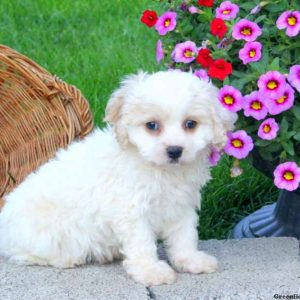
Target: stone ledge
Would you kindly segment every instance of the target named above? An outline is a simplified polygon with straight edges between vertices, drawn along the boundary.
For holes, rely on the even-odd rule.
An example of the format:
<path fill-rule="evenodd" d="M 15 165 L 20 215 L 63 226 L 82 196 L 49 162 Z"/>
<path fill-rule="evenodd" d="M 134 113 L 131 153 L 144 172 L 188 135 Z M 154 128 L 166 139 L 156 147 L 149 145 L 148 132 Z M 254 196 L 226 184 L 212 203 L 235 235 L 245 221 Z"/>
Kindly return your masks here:
<path fill-rule="evenodd" d="M 94 265 L 74 269 L 62 270 L 51 268 L 34 266 L 30 267 L 11 265 L 0 259 L 0 300 L 33 300 L 37 299 L 46 300 L 66 300 L 72 299 L 86 300 L 105 299 L 109 300 L 128 299 L 184 300 L 203 299 L 273 299 L 274 294 L 287 295 L 300 294 L 300 278 L 299 245 L 297 240 L 292 238 L 262 238 L 260 239 L 226 240 L 219 241 L 213 240 L 201 242 L 200 248 L 216 256 L 221 264 L 218 273 L 201 275 L 179 274 L 176 284 L 146 288 L 128 278 L 120 263 L 116 263 L 102 266 Z"/>

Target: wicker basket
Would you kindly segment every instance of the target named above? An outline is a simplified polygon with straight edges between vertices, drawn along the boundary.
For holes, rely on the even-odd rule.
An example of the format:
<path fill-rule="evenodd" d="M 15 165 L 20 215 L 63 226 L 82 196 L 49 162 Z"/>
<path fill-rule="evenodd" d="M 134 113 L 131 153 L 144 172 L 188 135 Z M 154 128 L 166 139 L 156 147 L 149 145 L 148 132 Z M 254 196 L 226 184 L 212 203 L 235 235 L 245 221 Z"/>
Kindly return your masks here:
<path fill-rule="evenodd" d="M 87 101 L 76 87 L 67 84 L 51 74 L 31 60 L 6 46 L 0 45 L 0 208 L 3 204 L 2 197 L 24 179 L 24 177 L 53 156 L 57 149 L 66 146 L 76 137 L 82 137 L 91 131 L 93 127 L 93 118 Z"/>

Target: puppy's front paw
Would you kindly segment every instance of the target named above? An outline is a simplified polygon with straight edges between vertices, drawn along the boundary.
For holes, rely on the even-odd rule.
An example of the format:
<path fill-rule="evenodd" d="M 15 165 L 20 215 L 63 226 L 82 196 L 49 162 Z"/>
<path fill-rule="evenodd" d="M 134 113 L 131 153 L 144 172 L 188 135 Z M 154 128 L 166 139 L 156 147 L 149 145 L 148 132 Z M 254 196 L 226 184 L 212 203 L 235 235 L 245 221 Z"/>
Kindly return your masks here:
<path fill-rule="evenodd" d="M 155 285 L 168 284 L 175 282 L 176 278 L 175 272 L 167 263 L 163 261 L 153 262 L 142 261 L 124 260 L 124 266 L 128 274 L 136 281 L 146 286 L 151 286 Z"/>
<path fill-rule="evenodd" d="M 218 263 L 216 258 L 207 254 L 204 252 L 200 251 L 196 251 L 186 256 L 182 256 L 174 259 L 173 263 L 177 270 L 181 272 L 187 272 L 195 274 L 204 273 L 212 273 L 216 271 L 218 267 Z"/>

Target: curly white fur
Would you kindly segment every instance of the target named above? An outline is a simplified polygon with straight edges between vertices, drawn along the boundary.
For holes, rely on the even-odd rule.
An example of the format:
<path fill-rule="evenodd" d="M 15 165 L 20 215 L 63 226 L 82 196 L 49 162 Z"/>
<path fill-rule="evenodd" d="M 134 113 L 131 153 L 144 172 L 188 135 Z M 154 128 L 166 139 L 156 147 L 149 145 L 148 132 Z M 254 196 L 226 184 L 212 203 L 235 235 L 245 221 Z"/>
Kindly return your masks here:
<path fill-rule="evenodd" d="M 0 215 L 0 253 L 15 263 L 47 265 L 63 268 L 73 267 L 93 260 L 102 264 L 120 258 L 124 259 L 124 266 L 130 276 L 146 285 L 153 285 L 174 282 L 176 273 L 168 264 L 158 259 L 156 251 L 156 238 L 164 240 L 171 264 L 179 271 L 196 273 L 213 272 L 217 267 L 217 259 L 197 250 L 197 216 L 195 209 L 200 208 L 200 197 L 199 190 L 210 178 L 208 156 L 211 145 L 222 147 L 226 140 L 226 131 L 232 129 L 236 116 L 222 108 L 217 99 L 217 89 L 210 83 L 203 82 L 191 74 L 176 72 L 160 72 L 152 75 L 141 73 L 127 78 L 109 101 L 106 112 L 106 120 L 111 124 L 104 130 L 97 129 L 83 140 L 72 143 L 66 150 L 60 150 L 54 158 L 30 175 L 12 192 L 4 198 L 6 203 Z M 166 153 L 166 147 L 175 145 L 183 147 L 183 152 L 178 162 L 171 162 Z M 184 120 L 193 118 L 200 124 L 195 130 L 188 132 L 182 127 Z M 153 120 L 161 122 L 161 130 L 158 134 L 149 131 L 144 124 Z"/>

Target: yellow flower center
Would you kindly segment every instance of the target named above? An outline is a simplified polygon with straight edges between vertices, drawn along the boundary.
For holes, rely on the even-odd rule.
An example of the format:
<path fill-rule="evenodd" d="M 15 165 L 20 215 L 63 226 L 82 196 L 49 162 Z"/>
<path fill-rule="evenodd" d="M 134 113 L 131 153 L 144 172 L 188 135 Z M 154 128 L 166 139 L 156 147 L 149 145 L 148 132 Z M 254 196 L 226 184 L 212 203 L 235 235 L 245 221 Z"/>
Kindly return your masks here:
<path fill-rule="evenodd" d="M 223 9 L 222 14 L 226 15 L 230 14 L 231 10 L 224 10 Z"/>
<path fill-rule="evenodd" d="M 267 84 L 268 89 L 273 90 L 278 87 L 278 83 L 276 81 L 272 80 L 273 81 L 269 81 Z"/>
<path fill-rule="evenodd" d="M 186 58 L 190 58 L 193 57 L 193 52 L 192 51 L 187 49 L 187 50 L 184 51 L 184 55 Z"/>
<path fill-rule="evenodd" d="M 271 129 L 270 125 L 266 124 L 265 124 L 263 128 L 263 132 L 265 133 L 269 133 L 271 130 Z"/>
<path fill-rule="evenodd" d="M 256 53 L 256 51 L 255 50 L 251 50 L 249 53 L 249 55 L 251 58 L 255 57 Z"/>
<path fill-rule="evenodd" d="M 287 96 L 285 95 L 281 97 L 276 100 L 277 103 L 280 104 L 284 103 L 287 98 Z"/>
<path fill-rule="evenodd" d="M 251 108 L 253 108 L 255 110 L 261 110 L 262 106 L 260 102 L 258 101 L 253 101 L 251 104 Z"/>
<path fill-rule="evenodd" d="M 247 27 L 244 27 L 241 31 L 242 34 L 245 35 L 251 35 L 252 33 L 252 32 L 251 28 Z"/>
<path fill-rule="evenodd" d="M 283 176 L 285 179 L 289 181 L 294 179 L 294 174 L 292 172 L 288 171 L 286 171 Z"/>
<path fill-rule="evenodd" d="M 234 139 L 233 141 L 232 139 L 232 145 L 236 148 L 241 148 L 243 145 L 242 141 L 238 139 Z"/>
<path fill-rule="evenodd" d="M 166 19 L 164 23 L 164 26 L 167 27 L 169 26 L 171 22 L 170 23 L 170 19 Z"/>
<path fill-rule="evenodd" d="M 290 16 L 288 19 L 288 23 L 291 27 L 292 26 L 296 25 L 297 21 L 297 20 L 294 16 Z"/>
<path fill-rule="evenodd" d="M 234 98 L 228 95 L 224 97 L 224 102 L 228 105 L 232 105 L 234 102 Z"/>

